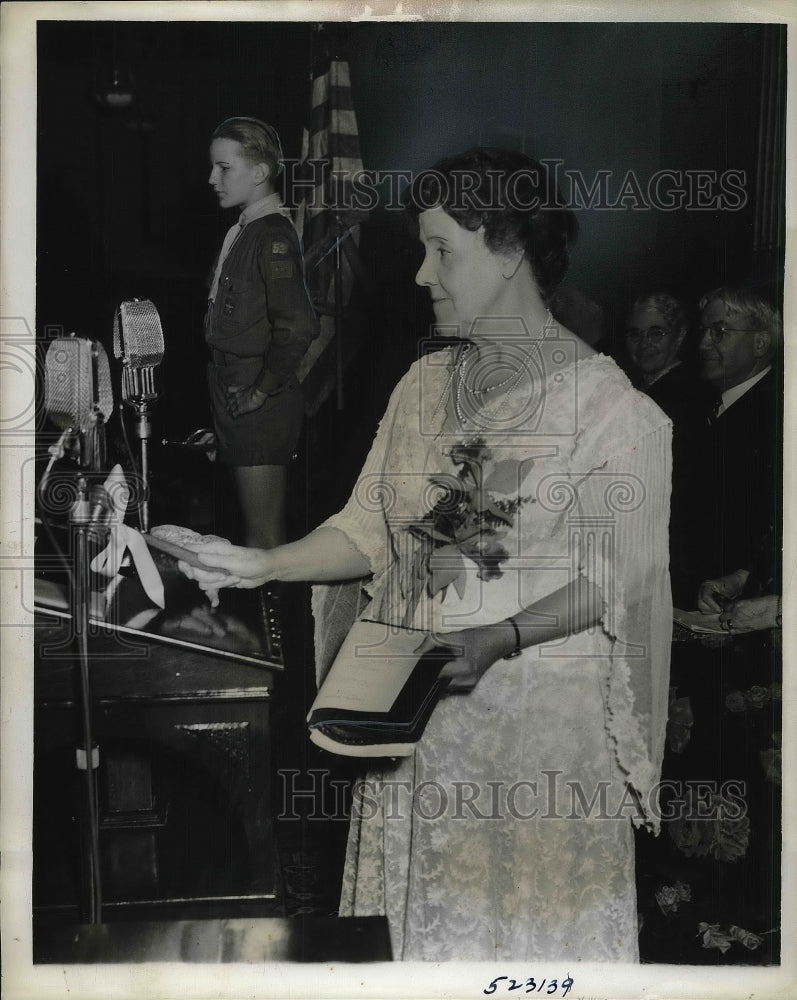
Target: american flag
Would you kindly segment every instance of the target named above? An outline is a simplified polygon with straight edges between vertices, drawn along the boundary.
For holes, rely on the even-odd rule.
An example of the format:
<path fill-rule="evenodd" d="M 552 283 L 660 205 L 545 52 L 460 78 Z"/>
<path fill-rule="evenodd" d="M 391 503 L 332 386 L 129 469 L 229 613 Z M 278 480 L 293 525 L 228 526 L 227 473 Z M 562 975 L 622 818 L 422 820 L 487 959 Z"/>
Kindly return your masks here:
<path fill-rule="evenodd" d="M 359 239 L 359 225 L 368 214 L 357 207 L 354 198 L 354 178 L 363 171 L 357 122 L 353 103 L 348 62 L 332 58 L 324 72 L 313 77 L 310 125 L 304 129 L 299 176 L 304 180 L 314 178 L 315 186 L 307 192 L 297 208 L 296 227 L 303 241 L 308 285 L 319 312 L 331 312 L 348 302 L 354 278 L 352 263 L 356 262 Z M 340 259 L 339 296 L 335 290 L 335 264 Z"/>

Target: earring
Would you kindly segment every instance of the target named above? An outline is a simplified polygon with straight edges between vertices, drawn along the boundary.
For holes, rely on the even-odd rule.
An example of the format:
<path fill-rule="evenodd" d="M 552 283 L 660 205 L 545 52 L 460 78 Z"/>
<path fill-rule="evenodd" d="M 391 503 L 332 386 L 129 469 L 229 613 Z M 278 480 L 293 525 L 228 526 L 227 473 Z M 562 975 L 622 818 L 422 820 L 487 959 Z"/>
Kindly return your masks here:
<path fill-rule="evenodd" d="M 523 258 L 521 255 L 514 263 L 514 266 L 507 266 L 501 269 L 502 277 L 506 280 L 511 280 L 517 272 L 522 262 Z"/>

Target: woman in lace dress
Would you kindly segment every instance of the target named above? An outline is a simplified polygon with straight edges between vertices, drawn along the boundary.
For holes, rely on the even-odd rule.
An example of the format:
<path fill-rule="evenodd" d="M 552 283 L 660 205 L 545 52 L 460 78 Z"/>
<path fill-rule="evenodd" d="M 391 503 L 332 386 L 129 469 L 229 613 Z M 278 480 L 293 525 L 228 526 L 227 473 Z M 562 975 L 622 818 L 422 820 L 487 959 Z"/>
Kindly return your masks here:
<path fill-rule="evenodd" d="M 541 167 L 523 154 L 477 148 L 416 177 L 409 198 L 426 256 L 415 280 L 429 289 L 443 348 L 425 353 L 396 386 L 348 505 L 304 539 L 267 552 L 214 544 L 203 547 L 202 562 L 225 567 L 230 577 L 182 566 L 205 587 L 259 585 L 268 580 L 313 580 L 319 673 L 328 668 L 364 589 L 367 603 L 361 615 L 447 634 L 459 654 L 442 669 L 450 683 L 412 756 L 369 770 L 355 790 L 340 915 L 388 915 L 395 957 L 407 960 L 547 959 L 637 961 L 633 825 L 657 828 L 655 788 L 659 773 L 666 710 L 671 619 L 667 547 L 671 434 L 669 420 L 634 388 L 615 364 L 555 324 L 545 304 L 565 272 L 576 227 Z"/>

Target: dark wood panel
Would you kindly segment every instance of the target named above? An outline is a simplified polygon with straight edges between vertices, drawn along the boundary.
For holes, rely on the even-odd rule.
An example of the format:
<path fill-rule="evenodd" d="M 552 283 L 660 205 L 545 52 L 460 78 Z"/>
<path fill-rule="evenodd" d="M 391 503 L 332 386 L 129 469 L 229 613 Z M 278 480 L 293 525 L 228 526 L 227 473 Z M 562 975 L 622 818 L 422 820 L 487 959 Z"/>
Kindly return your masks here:
<path fill-rule="evenodd" d="M 116 633 L 100 632 L 90 637 L 89 656 L 93 736 L 98 749 L 101 868 L 105 920 L 124 905 L 249 898 L 276 901 L 278 880 L 271 800 L 271 696 L 275 672 L 264 665 L 225 659 L 213 653 L 138 638 L 125 644 L 123 656 Z M 39 910 L 62 908 L 67 920 L 80 902 L 81 817 L 85 775 L 74 764 L 80 725 L 70 621 L 40 614 L 36 619 L 35 668 L 34 849 L 34 907 Z"/>
<path fill-rule="evenodd" d="M 98 628 L 91 637 L 89 650 L 92 693 L 96 701 L 200 700 L 210 698 L 267 697 L 273 685 L 273 667 L 267 664 L 243 663 L 188 646 L 178 647 Z M 35 703 L 71 703 L 74 697 L 74 656 L 70 621 L 39 615 L 36 620 Z"/>

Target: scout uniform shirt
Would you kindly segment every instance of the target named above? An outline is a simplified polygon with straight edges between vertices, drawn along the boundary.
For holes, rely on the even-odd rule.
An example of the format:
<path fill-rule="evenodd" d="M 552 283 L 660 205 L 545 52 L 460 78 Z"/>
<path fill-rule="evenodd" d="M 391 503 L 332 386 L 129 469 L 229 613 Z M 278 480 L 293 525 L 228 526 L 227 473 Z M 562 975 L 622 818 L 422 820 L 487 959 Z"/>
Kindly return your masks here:
<path fill-rule="evenodd" d="M 251 385 L 268 394 L 278 392 L 291 381 L 310 343 L 318 334 L 318 324 L 304 278 L 304 265 L 299 238 L 279 195 L 275 193 L 246 208 L 242 214 L 238 225 L 231 230 L 217 262 L 206 314 L 205 335 L 211 351 L 214 364 L 225 368 L 223 379 L 227 384 Z"/>

